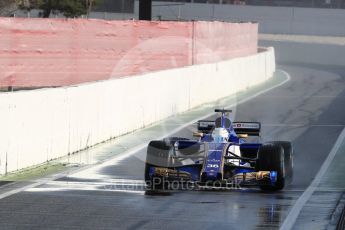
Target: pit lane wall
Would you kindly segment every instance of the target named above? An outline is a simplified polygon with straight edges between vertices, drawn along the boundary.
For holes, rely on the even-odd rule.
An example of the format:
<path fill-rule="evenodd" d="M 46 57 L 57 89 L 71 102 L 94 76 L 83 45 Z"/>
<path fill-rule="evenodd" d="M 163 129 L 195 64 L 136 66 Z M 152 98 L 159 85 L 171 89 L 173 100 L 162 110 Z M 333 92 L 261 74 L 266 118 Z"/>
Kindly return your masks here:
<path fill-rule="evenodd" d="M 191 22 L 166 22 L 128 21 L 111 21 L 91 19 L 46 19 L 34 18 L 30 19 L 24 18 L 0 18 L 0 87 L 38 87 L 65 86 L 100 80 L 124 77 L 167 69 L 177 68 L 197 64 L 215 62 L 232 58 L 251 55 L 257 53 L 258 29 L 258 23 Z"/>
<path fill-rule="evenodd" d="M 241 5 L 201 3 L 189 3 L 185 2 L 181 3 L 174 1 L 167 2 L 153 1 L 152 15 L 153 19 L 170 20 L 210 20 L 229 21 L 233 22 L 240 21 L 255 21 L 259 23 L 259 32 L 271 34 L 299 34 L 308 35 L 331 36 L 345 36 L 345 28 L 344 24 L 345 18 L 345 10 L 341 9 L 292 7 L 263 6 Z M 135 1 L 135 14 L 138 18 L 139 6 L 139 1 Z"/>
<path fill-rule="evenodd" d="M 268 48 L 256 54 L 214 63 L 196 65 L 144 74 L 136 76 L 84 84 L 77 86 L 5 93 L 0 93 L 0 141 L 0 173 L 2 174 L 45 162 L 86 148 L 109 139 L 131 132 L 178 113 L 186 111 L 192 108 L 230 95 L 258 84 L 272 77 L 275 67 L 274 49 Z"/>

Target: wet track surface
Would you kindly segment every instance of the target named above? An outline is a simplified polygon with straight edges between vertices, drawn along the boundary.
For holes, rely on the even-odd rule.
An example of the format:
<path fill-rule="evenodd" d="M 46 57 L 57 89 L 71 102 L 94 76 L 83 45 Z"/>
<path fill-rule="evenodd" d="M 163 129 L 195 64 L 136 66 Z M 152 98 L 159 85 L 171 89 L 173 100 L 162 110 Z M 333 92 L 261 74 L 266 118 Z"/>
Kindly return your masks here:
<path fill-rule="evenodd" d="M 325 68 L 317 69 L 312 66 L 280 66 L 291 75 L 291 80 L 282 86 L 267 92 L 234 108 L 235 120 L 261 121 L 263 141 L 276 140 L 292 140 L 295 150 L 295 181 L 283 191 L 274 193 L 266 193 L 256 189 L 239 189 L 216 191 L 177 191 L 159 194 L 145 195 L 143 187 L 144 157 L 147 149 L 141 150 L 127 157 L 123 157 L 94 168 L 89 168 L 13 195 L 0 200 L 0 229 L 56 229 L 60 228 L 83 229 L 179 229 L 278 229 L 287 215 L 289 210 L 313 179 L 327 156 L 344 126 L 345 108 L 345 72 Z M 341 191 L 325 191 L 328 196 L 323 196 L 322 191 L 315 199 L 314 209 L 327 202 L 327 199 L 336 199 L 341 195 Z M 190 137 L 192 127 L 182 130 L 173 136 Z M 325 216 L 331 216 L 333 210 L 330 208 L 325 210 Z M 322 229 L 323 225 L 317 225 Z"/>

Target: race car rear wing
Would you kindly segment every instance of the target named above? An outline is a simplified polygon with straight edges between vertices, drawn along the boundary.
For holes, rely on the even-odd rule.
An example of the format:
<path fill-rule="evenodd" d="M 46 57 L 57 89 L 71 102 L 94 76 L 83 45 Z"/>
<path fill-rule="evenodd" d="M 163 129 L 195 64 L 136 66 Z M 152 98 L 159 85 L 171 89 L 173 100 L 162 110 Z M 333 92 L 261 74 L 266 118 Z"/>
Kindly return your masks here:
<path fill-rule="evenodd" d="M 259 122 L 233 122 L 232 125 L 236 134 L 246 134 L 250 136 L 258 136 L 260 135 L 261 127 L 261 123 Z M 207 120 L 201 120 L 199 121 L 198 122 L 198 131 L 204 133 L 209 133 L 214 129 L 215 125 L 215 121 Z"/>
<path fill-rule="evenodd" d="M 260 136 L 261 127 L 261 123 L 259 122 L 233 122 L 232 125 L 233 123 L 234 132 L 235 130 L 236 134 L 246 134 L 250 136 Z"/>
<path fill-rule="evenodd" d="M 209 120 L 199 120 L 198 123 L 198 131 L 206 134 L 211 132 L 214 129 L 215 125 L 215 121 Z"/>

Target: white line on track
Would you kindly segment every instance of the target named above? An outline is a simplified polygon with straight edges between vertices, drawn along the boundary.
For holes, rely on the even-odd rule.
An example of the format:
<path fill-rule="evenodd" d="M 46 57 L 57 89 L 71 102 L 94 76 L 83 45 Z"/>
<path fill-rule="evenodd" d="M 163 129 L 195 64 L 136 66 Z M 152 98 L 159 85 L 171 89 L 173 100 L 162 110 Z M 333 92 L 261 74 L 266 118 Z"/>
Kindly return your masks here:
<path fill-rule="evenodd" d="M 129 150 L 124 152 L 123 154 L 117 155 L 102 163 L 97 165 L 88 166 L 74 171 L 75 173 L 80 172 L 86 170 L 96 170 L 102 167 L 116 163 L 129 157 L 133 155 L 139 151 L 147 147 L 148 141 L 147 143 L 143 143 Z M 66 176 L 71 175 L 70 172 L 59 174 L 53 177 L 48 178 L 26 186 L 19 188 L 0 194 L 0 199 L 3 199 L 7 197 L 30 189 L 44 184 L 50 181 Z M 282 70 L 277 70 L 285 75 L 286 79 L 282 82 L 278 84 L 265 89 L 239 101 L 225 107 L 224 109 L 228 109 L 232 107 L 246 102 L 254 98 L 271 90 L 279 87 L 283 85 L 291 79 L 290 75 L 286 72 Z M 206 115 L 202 116 L 176 128 L 170 132 L 164 135 L 156 138 L 164 138 L 170 136 L 179 131 L 195 123 L 199 120 L 201 120 L 213 115 L 215 114 L 213 112 Z"/>
<path fill-rule="evenodd" d="M 345 124 L 269 124 L 261 123 L 261 126 L 274 127 L 345 127 Z"/>
<path fill-rule="evenodd" d="M 285 219 L 281 227 L 280 226 L 280 230 L 288 230 L 292 229 L 302 209 L 307 202 L 310 198 L 318 186 L 323 176 L 326 172 L 334 158 L 344 140 L 345 140 L 345 128 L 344 128 L 338 138 L 330 152 L 328 156 L 322 165 L 316 176 L 310 185 L 298 199 L 294 205 L 289 212 L 288 216 Z"/>
<path fill-rule="evenodd" d="M 100 189 L 101 188 L 97 188 L 88 186 L 83 185 L 85 186 L 83 186 L 76 188 L 67 187 L 61 188 L 56 187 L 52 188 L 43 188 L 37 187 L 39 188 L 31 188 L 26 190 L 29 192 L 54 192 L 71 191 L 75 190 L 80 191 L 93 191 L 100 192 L 98 191 L 109 192 L 114 192 L 119 193 L 117 192 L 127 193 L 131 193 L 143 195 L 145 194 L 144 186 L 142 186 L 142 190 L 119 189 L 113 188 L 112 187 L 108 188 L 105 187 Z"/>
<path fill-rule="evenodd" d="M 345 96 L 341 96 L 333 95 L 335 96 L 329 95 L 321 96 L 323 95 L 317 96 L 318 95 L 310 96 L 283 96 L 277 95 L 273 95 L 271 96 L 264 96 L 261 98 L 291 98 L 289 99 L 294 98 L 299 98 L 297 99 L 306 98 L 345 98 Z"/>

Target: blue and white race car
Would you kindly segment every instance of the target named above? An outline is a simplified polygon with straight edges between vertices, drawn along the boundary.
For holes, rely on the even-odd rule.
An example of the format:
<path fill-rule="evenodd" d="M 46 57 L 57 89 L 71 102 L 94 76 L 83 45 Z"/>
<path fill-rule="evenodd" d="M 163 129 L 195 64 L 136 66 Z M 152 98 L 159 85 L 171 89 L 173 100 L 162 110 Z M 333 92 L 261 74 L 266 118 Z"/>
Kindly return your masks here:
<path fill-rule="evenodd" d="M 215 121 L 205 120 L 198 121 L 198 132 L 193 134 L 199 140 L 193 140 L 184 138 L 174 137 L 151 141 L 148 145 L 145 168 L 145 179 L 148 190 L 180 188 L 217 188 L 215 187 L 235 188 L 253 186 L 257 186 L 264 190 L 274 191 L 283 189 L 289 183 L 291 183 L 293 174 L 293 150 L 291 142 L 283 141 L 274 141 L 266 143 L 260 143 L 260 141 L 254 141 L 249 142 L 248 136 L 257 136 L 259 140 L 261 125 L 259 122 L 232 122 L 230 119 L 231 110 L 217 109 L 215 111 L 218 115 Z"/>

